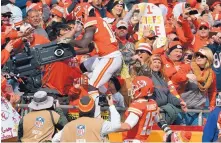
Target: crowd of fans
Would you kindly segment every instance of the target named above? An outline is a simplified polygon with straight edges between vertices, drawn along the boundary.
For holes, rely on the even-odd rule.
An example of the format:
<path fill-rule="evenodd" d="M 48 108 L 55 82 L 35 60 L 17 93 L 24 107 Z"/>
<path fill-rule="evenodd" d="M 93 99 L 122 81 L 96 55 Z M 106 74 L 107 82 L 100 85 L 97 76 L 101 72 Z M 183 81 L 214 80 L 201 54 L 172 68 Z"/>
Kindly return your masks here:
<path fill-rule="evenodd" d="M 143 31 L 143 36 L 138 40 L 139 22 L 139 9 L 138 5 L 143 0 L 86 0 L 82 1 L 78 0 L 18 0 L 1 0 L 1 46 L 2 50 L 1 55 L 1 65 L 3 67 L 10 57 L 10 53 L 17 54 L 21 52 L 24 48 L 24 40 L 28 41 L 31 49 L 37 45 L 48 43 L 55 40 L 61 41 L 68 37 L 72 37 L 72 39 L 79 40 L 84 36 L 84 21 L 86 21 L 89 15 L 81 4 L 84 2 L 90 3 L 95 10 L 96 16 L 103 18 L 114 33 L 117 40 L 118 46 L 123 58 L 122 68 L 114 73 L 108 82 L 98 87 L 100 95 L 104 95 L 111 94 L 114 102 L 115 106 L 120 107 L 127 108 L 131 102 L 130 95 L 132 91 L 131 82 L 136 76 L 146 76 L 152 79 L 154 86 L 153 98 L 157 103 L 161 110 L 161 115 L 169 125 L 197 125 L 198 113 L 187 113 L 187 109 L 207 109 L 211 111 L 216 107 L 216 97 L 221 91 L 221 20 L 221 1 L 217 0 L 204 3 L 199 0 L 148 0 L 147 3 L 152 3 L 159 7 L 162 11 L 167 39 L 163 46 L 159 47 L 156 46 L 158 35 L 149 27 Z M 85 55 L 78 51 L 78 56 L 65 60 L 52 63 L 41 67 L 41 75 L 42 87 L 56 90 L 58 94 L 52 96 L 59 100 L 59 104 L 64 105 L 71 105 L 78 106 L 79 99 L 83 96 L 89 94 L 88 79 L 90 75 L 82 64 L 83 63 L 89 65 L 86 60 L 96 55 L 96 46 L 94 50 L 89 50 Z M 20 100 L 18 84 L 9 82 L 2 76 L 2 94 L 15 106 Z M 63 112 L 69 121 L 74 120 L 79 116 L 78 109 L 71 109 Z M 79 11 L 85 11 L 83 16 Z M 194 10 L 198 13 L 191 14 Z M 205 121 L 207 117 L 205 113 L 204 117 Z M 78 46 L 73 49 L 79 50 Z"/>

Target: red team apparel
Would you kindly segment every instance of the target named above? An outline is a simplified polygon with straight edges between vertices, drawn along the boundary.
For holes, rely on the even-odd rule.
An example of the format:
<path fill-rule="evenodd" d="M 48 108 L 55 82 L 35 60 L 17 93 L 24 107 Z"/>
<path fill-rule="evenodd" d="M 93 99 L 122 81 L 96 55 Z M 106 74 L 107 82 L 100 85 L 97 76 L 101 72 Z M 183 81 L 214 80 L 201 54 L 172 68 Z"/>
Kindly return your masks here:
<path fill-rule="evenodd" d="M 139 100 L 135 100 L 129 107 L 125 113 L 126 118 L 129 116 L 130 112 L 135 113 L 138 117 L 139 115 L 139 120 L 137 124 L 130 130 L 126 132 L 123 133 L 123 137 L 124 141 L 127 140 L 134 140 L 132 139 L 139 140 L 145 142 L 149 136 L 151 132 L 152 128 L 153 125 L 158 122 L 159 118 L 158 110 L 158 106 L 156 102 L 154 100 L 138 99 Z"/>
<path fill-rule="evenodd" d="M 93 41 L 94 41 L 96 52 L 100 57 L 107 55 L 114 52 L 118 50 L 117 41 L 115 36 L 113 32 L 106 22 L 101 18 L 95 17 L 88 17 L 86 21 L 85 20 L 84 28 L 86 28 L 90 26 L 95 26 L 96 28 L 96 32 L 95 32 Z"/>
<path fill-rule="evenodd" d="M 96 28 L 96 32 L 94 34 L 93 41 L 95 46 L 95 50 L 98 56 L 95 56 L 88 59 L 84 62 L 84 65 L 87 70 L 87 71 L 92 73 L 89 80 L 89 84 L 93 86 L 94 87 L 98 88 L 106 83 L 111 78 L 114 73 L 120 69 L 121 69 L 122 63 L 122 57 L 121 53 L 118 49 L 117 41 L 115 36 L 113 32 L 106 22 L 101 18 L 99 17 L 88 17 L 84 25 L 85 29 L 91 26 L 93 26 Z"/>

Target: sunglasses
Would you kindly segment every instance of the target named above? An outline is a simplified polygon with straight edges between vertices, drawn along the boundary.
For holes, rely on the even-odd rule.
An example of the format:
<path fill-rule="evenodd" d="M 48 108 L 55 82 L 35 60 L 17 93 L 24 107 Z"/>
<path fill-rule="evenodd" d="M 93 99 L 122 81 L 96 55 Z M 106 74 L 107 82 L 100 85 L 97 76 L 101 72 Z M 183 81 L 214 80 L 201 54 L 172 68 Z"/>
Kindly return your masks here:
<path fill-rule="evenodd" d="M 118 27 L 119 30 L 124 29 L 122 30 L 127 30 L 127 28 L 123 26 Z"/>
<path fill-rule="evenodd" d="M 138 50 L 137 49 L 136 54 L 148 53 L 147 54 L 151 55 L 148 51 L 144 50 Z"/>
<path fill-rule="evenodd" d="M 156 37 L 148 37 L 149 40 L 156 40 Z"/>
<path fill-rule="evenodd" d="M 195 56 L 196 58 L 200 57 L 201 58 L 208 58 L 206 56 L 199 53 L 196 53 Z"/>
<path fill-rule="evenodd" d="M 204 26 L 202 26 L 198 29 L 200 30 L 204 30 L 202 29 L 207 30 L 208 30 L 208 27 Z"/>
<path fill-rule="evenodd" d="M 2 14 L 2 17 L 6 17 L 11 18 L 11 14 Z"/>
<path fill-rule="evenodd" d="M 183 56 L 190 60 L 192 60 L 193 56 L 193 54 L 187 54 L 189 53 L 186 54 Z"/>

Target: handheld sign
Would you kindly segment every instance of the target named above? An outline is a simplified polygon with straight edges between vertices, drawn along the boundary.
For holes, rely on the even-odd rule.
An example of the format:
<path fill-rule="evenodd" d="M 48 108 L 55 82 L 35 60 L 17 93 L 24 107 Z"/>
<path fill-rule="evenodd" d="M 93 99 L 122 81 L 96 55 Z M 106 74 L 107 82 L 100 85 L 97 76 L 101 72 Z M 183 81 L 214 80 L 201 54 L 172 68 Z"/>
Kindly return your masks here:
<path fill-rule="evenodd" d="M 166 37 L 165 27 L 164 24 L 164 20 L 161 9 L 157 6 L 151 3 L 140 3 L 138 5 L 140 12 L 139 17 L 140 15 L 139 29 L 138 34 L 139 40 L 143 35 L 143 31 L 149 27 L 150 27 L 150 29 L 154 31 L 157 36 L 161 39 L 165 39 Z M 163 41 L 165 40 L 161 40 L 159 41 Z"/>
<path fill-rule="evenodd" d="M 201 0 L 201 4 L 206 5 L 207 4 L 207 0 Z"/>
<path fill-rule="evenodd" d="M 20 120 L 20 116 L 17 112 L 8 101 L 8 100 L 1 96 L 1 123 L 2 121 L 1 128 L 1 139 L 2 141 L 8 139 L 12 138 L 17 137 L 18 127 L 19 122 Z"/>

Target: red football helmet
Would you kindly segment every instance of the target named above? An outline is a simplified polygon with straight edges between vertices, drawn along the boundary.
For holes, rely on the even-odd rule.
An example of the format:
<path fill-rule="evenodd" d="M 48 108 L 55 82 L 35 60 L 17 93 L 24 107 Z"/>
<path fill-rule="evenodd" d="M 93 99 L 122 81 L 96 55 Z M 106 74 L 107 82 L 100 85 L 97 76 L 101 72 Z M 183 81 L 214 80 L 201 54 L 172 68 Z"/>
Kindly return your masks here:
<path fill-rule="evenodd" d="M 154 89 L 154 85 L 151 79 L 145 76 L 137 76 L 132 82 L 132 87 L 130 95 L 133 98 L 131 99 L 135 99 L 147 96 L 152 96 Z"/>
<path fill-rule="evenodd" d="M 84 22 L 85 17 L 85 13 L 89 14 L 88 13 L 93 9 L 94 9 L 94 7 L 88 3 L 84 2 L 85 3 L 80 3 L 75 7 L 74 11 L 74 15 L 76 18 L 76 20 L 78 20 L 82 22 Z"/>

